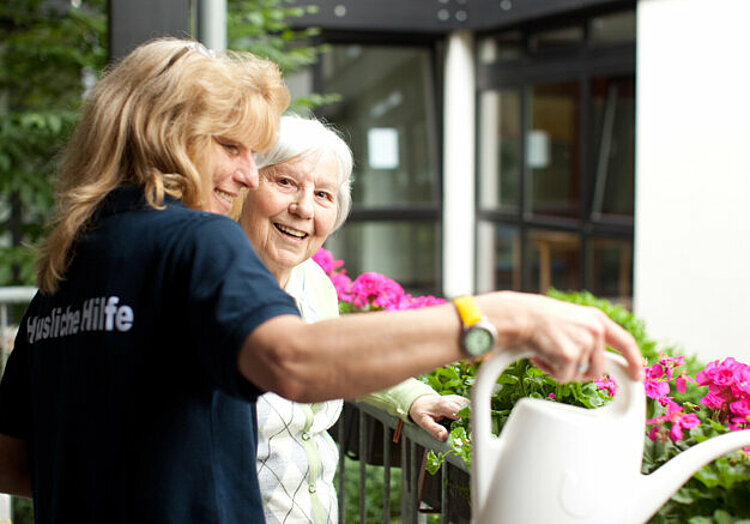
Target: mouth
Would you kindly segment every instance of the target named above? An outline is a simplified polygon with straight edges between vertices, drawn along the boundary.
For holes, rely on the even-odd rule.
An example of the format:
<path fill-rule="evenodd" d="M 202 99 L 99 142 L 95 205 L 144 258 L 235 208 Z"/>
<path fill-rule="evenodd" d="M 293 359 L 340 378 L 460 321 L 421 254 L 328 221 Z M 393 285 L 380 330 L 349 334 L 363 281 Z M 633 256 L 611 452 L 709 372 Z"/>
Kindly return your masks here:
<path fill-rule="evenodd" d="M 227 206 L 231 208 L 235 199 L 237 195 L 232 194 L 219 189 L 215 187 L 214 193 L 220 201 L 225 202 Z"/>
<path fill-rule="evenodd" d="M 293 238 L 298 240 L 302 240 L 308 237 L 308 233 L 277 223 L 273 223 L 274 227 L 285 236 Z"/>

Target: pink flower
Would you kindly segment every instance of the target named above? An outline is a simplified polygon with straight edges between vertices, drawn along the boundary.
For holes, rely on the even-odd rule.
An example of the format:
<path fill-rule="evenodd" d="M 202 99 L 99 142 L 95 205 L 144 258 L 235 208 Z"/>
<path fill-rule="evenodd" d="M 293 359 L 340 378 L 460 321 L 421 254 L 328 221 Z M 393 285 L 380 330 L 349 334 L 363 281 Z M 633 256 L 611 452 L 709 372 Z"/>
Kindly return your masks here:
<path fill-rule="evenodd" d="M 370 304 L 383 309 L 390 310 L 396 310 L 404 293 L 403 288 L 396 282 L 378 273 L 370 272 L 362 274 L 356 278 L 352 284 L 351 289 L 354 296 L 352 302 L 356 307 L 363 308 Z"/>
<path fill-rule="evenodd" d="M 646 378 L 654 380 L 663 377 L 665 373 L 664 367 L 659 363 L 657 363 L 646 369 Z"/>
<path fill-rule="evenodd" d="M 682 374 L 676 378 L 675 381 L 675 385 L 677 390 L 681 393 L 685 393 L 687 380 L 685 375 L 683 374 Z"/>
<path fill-rule="evenodd" d="M 555 396 L 553 392 L 552 392 L 546 397 L 552 400 L 556 399 L 555 398 Z"/>
<path fill-rule="evenodd" d="M 647 379 L 644 384 L 646 394 L 649 398 L 656 399 L 662 398 L 668 394 L 670 390 L 669 383 L 657 380 L 651 380 Z"/>
<path fill-rule="evenodd" d="M 734 431 L 738 431 L 742 430 L 747 429 L 748 425 L 748 421 L 746 417 L 731 417 L 727 423 L 730 430 Z"/>
<path fill-rule="evenodd" d="M 607 375 L 605 375 L 595 380 L 595 385 L 601 390 L 605 390 L 609 396 L 614 396 L 616 392 L 617 388 L 617 384 L 612 378 Z"/>
<path fill-rule="evenodd" d="M 716 410 L 721 410 L 726 400 L 718 392 L 714 392 L 710 390 L 700 401 L 701 404 L 706 406 L 711 409 Z"/>
<path fill-rule="evenodd" d="M 343 272 L 330 275 L 330 278 L 337 292 L 338 301 L 351 302 L 353 298 L 353 294 L 351 290 L 351 279 Z"/>
<path fill-rule="evenodd" d="M 680 415 L 672 425 L 670 432 L 670 438 L 674 443 L 683 438 L 683 429 L 690 429 L 700 425 L 700 419 L 693 413 Z"/>
<path fill-rule="evenodd" d="M 729 404 L 730 408 L 730 411 L 736 415 L 739 415 L 743 417 L 747 417 L 750 413 L 750 398 L 744 397 L 740 399 Z"/>
<path fill-rule="evenodd" d="M 684 414 L 679 417 L 679 423 L 683 428 L 690 429 L 694 428 L 700 425 L 702 423 L 695 413 L 690 413 L 688 414 Z"/>
<path fill-rule="evenodd" d="M 669 437 L 672 442 L 677 442 L 683 438 L 683 432 L 682 428 L 680 424 L 673 424 L 671 428 L 669 433 Z"/>
<path fill-rule="evenodd" d="M 311 258 L 331 277 L 337 270 L 343 266 L 343 260 L 334 260 L 332 253 L 324 248 L 320 248 Z"/>

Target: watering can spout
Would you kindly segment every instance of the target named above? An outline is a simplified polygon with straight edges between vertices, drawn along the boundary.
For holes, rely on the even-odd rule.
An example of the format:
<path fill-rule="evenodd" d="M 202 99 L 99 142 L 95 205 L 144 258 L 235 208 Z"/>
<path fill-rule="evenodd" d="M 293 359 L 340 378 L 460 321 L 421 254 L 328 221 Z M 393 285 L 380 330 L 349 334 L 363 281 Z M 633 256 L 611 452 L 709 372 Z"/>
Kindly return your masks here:
<path fill-rule="evenodd" d="M 664 505 L 676 491 L 704 465 L 727 453 L 750 446 L 750 430 L 742 430 L 711 438 L 682 452 L 655 471 L 648 475 L 642 475 L 642 480 L 638 482 L 633 507 L 642 514 L 635 515 L 634 522 L 645 522 Z"/>

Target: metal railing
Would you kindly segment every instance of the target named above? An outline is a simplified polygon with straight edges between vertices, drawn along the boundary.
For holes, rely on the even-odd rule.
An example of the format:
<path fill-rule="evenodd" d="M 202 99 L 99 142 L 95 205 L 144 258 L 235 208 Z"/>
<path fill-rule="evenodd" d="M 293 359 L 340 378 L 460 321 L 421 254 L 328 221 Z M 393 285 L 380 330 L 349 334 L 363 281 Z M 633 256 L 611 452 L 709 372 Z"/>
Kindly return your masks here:
<path fill-rule="evenodd" d="M 400 466 L 401 486 L 400 523 L 415 524 L 425 519 L 420 516 L 427 513 L 440 515 L 439 522 L 461 524 L 470 522 L 469 473 L 462 459 L 452 454 L 448 455 L 439 472 L 433 476 L 425 471 L 426 452 L 444 453 L 450 450 L 449 444 L 437 440 L 415 425 L 402 423 L 399 419 L 378 408 L 359 402 L 347 402 L 341 418 L 330 432 L 339 443 L 340 455 L 338 474 L 339 512 L 339 522 L 343 524 L 350 520 L 354 522 L 373 522 L 371 514 L 368 518 L 367 497 L 367 464 L 382 466 L 382 497 L 383 501 L 382 520 L 386 524 L 391 521 L 391 490 L 393 478 L 390 470 L 395 465 Z M 358 515 L 347 515 L 345 509 L 345 484 L 352 481 L 347 478 L 345 463 L 347 457 L 359 459 L 359 492 Z"/>

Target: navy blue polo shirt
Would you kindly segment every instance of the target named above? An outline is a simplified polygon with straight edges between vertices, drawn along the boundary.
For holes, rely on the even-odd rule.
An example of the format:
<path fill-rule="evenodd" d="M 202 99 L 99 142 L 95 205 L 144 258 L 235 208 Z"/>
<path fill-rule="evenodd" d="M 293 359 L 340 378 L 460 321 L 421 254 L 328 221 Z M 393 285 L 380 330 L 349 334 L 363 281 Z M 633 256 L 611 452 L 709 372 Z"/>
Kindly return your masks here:
<path fill-rule="evenodd" d="M 256 473 L 256 432 L 254 402 L 260 392 L 237 372 L 237 359 L 242 343 L 258 324 L 281 314 L 298 314 L 293 302 L 259 260 L 239 226 L 226 217 L 187 209 L 176 200 L 168 200 L 162 211 L 145 206 L 142 188 L 133 186 L 115 189 L 100 207 L 86 236 L 75 245 L 74 260 L 57 294 L 36 294 L 24 317 L 0 387 L 0 433 L 27 440 L 37 522 L 231 523 L 264 521 Z"/>

